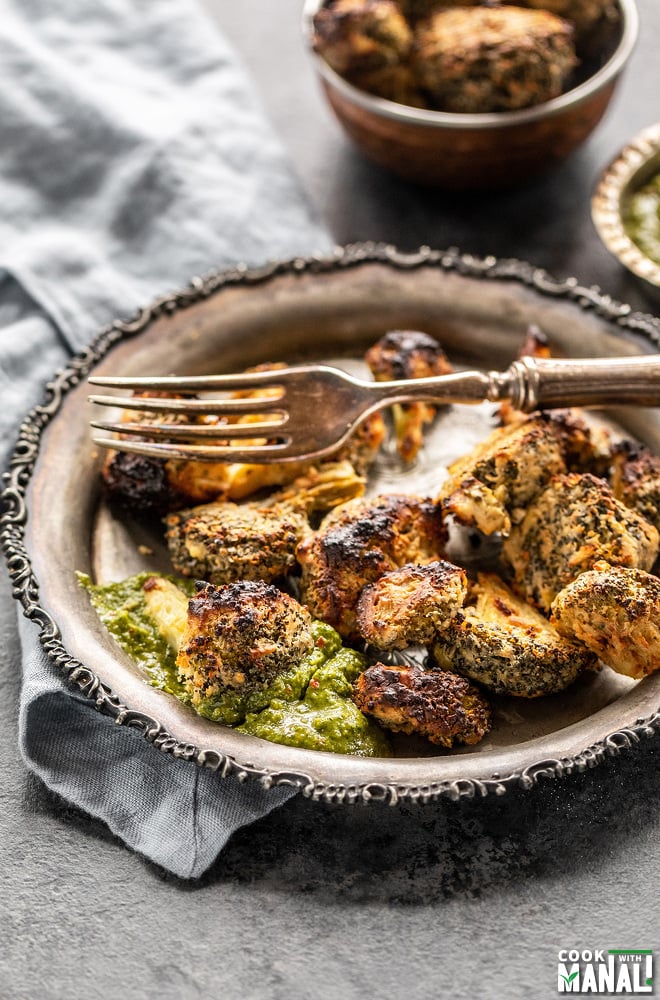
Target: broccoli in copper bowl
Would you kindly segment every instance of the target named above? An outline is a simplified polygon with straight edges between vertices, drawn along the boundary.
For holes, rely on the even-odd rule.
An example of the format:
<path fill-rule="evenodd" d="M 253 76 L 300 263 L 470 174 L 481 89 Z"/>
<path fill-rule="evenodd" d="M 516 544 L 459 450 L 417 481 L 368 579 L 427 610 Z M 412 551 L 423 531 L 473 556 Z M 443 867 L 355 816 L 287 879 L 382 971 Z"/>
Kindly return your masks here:
<path fill-rule="evenodd" d="M 564 159 L 586 139 L 605 113 L 620 74 L 633 50 L 639 25 L 634 0 L 590 0 L 577 7 L 568 0 L 518 0 L 499 4 L 464 0 L 306 0 L 305 31 L 325 93 L 342 126 L 370 159 L 411 180 L 456 189 L 493 188 L 521 183 Z"/>

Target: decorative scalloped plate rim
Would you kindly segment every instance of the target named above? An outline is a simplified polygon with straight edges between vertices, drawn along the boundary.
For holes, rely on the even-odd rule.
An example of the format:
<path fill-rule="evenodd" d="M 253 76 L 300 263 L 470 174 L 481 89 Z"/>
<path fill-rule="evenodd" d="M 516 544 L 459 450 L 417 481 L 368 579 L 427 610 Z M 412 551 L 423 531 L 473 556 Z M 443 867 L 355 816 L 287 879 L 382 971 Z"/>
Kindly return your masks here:
<path fill-rule="evenodd" d="M 156 749 L 216 771 L 220 775 L 258 781 L 264 788 L 285 785 L 298 789 L 307 797 L 332 802 L 383 801 L 393 804 L 401 800 L 427 801 L 441 797 L 453 799 L 503 793 L 510 787 L 532 788 L 541 777 L 560 776 L 591 767 L 660 730 L 660 705 L 644 718 L 629 720 L 623 728 L 609 732 L 570 755 L 529 760 L 529 754 L 509 753 L 514 760 L 509 770 L 415 785 L 402 780 L 343 782 L 320 781 L 308 773 L 257 766 L 220 751 L 181 742 L 155 718 L 130 708 L 86 665 L 67 651 L 57 622 L 39 602 L 39 586 L 26 545 L 27 493 L 39 452 L 42 435 L 59 410 L 67 393 L 82 382 L 115 344 L 141 333 L 159 317 L 176 313 L 229 287 L 256 285 L 287 273 L 325 273 L 375 263 L 406 271 L 429 266 L 473 278 L 518 282 L 542 296 L 562 298 L 584 311 L 592 311 L 625 332 L 636 335 L 660 352 L 660 321 L 611 299 L 595 287 L 582 287 L 574 277 L 560 281 L 528 263 L 511 259 L 477 258 L 452 249 L 441 251 L 423 247 L 412 253 L 402 253 L 391 245 L 364 243 L 337 248 L 333 254 L 271 262 L 257 269 L 243 265 L 195 279 L 183 291 L 162 297 L 127 321 L 118 320 L 101 331 L 89 347 L 74 357 L 46 386 L 45 401 L 26 416 L 5 477 L 1 500 L 0 540 L 13 585 L 13 597 L 22 604 L 23 614 L 37 625 L 42 646 L 70 684 L 119 725 L 135 727 Z M 303 761 L 332 755 L 295 751 Z M 470 759 L 481 764 L 478 754 Z"/>

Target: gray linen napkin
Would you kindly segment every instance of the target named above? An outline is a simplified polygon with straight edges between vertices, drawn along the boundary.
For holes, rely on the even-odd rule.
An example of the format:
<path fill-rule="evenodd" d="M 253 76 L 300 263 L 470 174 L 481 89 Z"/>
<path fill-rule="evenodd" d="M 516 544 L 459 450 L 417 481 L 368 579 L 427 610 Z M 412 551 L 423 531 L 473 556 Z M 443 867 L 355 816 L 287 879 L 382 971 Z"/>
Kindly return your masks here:
<path fill-rule="evenodd" d="M 123 0 L 7 0 L 0 25 L 0 462 L 4 466 L 21 417 L 41 399 L 43 382 L 104 325 L 118 316 L 126 317 L 158 295 L 183 287 L 193 275 L 240 261 L 252 263 L 326 249 L 332 245 L 307 206 L 276 138 L 266 124 L 236 58 L 201 12 L 186 0 L 156 0 L 140 5 Z M 25 761 L 55 792 L 108 824 L 127 844 L 181 877 L 197 877 L 210 865 L 233 832 L 285 801 L 292 791 L 239 784 L 159 753 L 137 734 L 96 713 L 87 700 L 67 689 L 37 643 L 34 624 L 19 620 L 23 664 L 5 660 L 2 670 L 24 670 L 20 710 L 20 744 Z M 0 595 L 0 636 L 15 632 L 15 608 L 4 587 Z"/>

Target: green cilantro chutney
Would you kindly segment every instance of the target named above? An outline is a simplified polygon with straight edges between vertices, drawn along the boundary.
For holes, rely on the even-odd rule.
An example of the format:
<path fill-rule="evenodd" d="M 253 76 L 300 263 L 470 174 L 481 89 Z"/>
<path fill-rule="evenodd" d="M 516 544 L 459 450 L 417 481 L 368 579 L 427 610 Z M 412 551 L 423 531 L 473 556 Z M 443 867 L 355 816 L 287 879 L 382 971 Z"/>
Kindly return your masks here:
<path fill-rule="evenodd" d="M 351 649 L 342 648 L 327 657 L 312 672 L 301 697 L 294 699 L 271 697 L 269 704 L 259 711 L 248 713 L 239 730 L 277 743 L 359 756 L 391 756 L 389 745 L 383 731 L 364 715 L 351 700 L 352 684 L 366 667 L 365 657 Z M 317 635 L 324 635 L 326 631 L 335 632 L 328 626 L 316 622 Z M 315 651 L 301 661 L 300 667 L 315 658 Z"/>
<path fill-rule="evenodd" d="M 87 574 L 78 573 L 78 581 L 88 592 L 92 604 L 101 621 L 120 646 L 147 675 L 152 685 L 170 693 L 186 701 L 185 693 L 177 677 L 175 652 L 158 630 L 153 620 L 146 612 L 143 588 L 145 581 L 155 574 L 142 573 L 119 582 L 105 585 L 95 585 Z M 170 578 L 177 586 L 191 597 L 194 592 L 194 583 L 189 580 Z"/>
<path fill-rule="evenodd" d="M 353 683 L 366 664 L 364 657 L 357 651 L 343 647 L 339 634 L 327 624 L 314 622 L 312 628 L 315 644 L 310 653 L 264 688 L 247 695 L 229 690 L 207 698 L 192 707 L 190 696 L 178 678 L 175 652 L 160 632 L 155 621 L 147 612 L 143 588 L 145 581 L 155 574 L 143 573 L 117 583 L 96 586 L 87 575 L 79 574 L 80 583 L 89 593 L 91 602 L 102 622 L 118 643 L 145 673 L 152 685 L 166 691 L 211 720 L 236 727 L 241 731 L 279 744 L 366 757 L 393 755 L 387 737 L 379 726 L 360 712 L 350 698 Z M 194 583 L 169 577 L 177 586 L 190 596 L 194 591 Z"/>
<path fill-rule="evenodd" d="M 623 223 L 626 234 L 648 258 L 660 265 L 660 172 L 646 184 L 629 197 L 623 208 Z"/>

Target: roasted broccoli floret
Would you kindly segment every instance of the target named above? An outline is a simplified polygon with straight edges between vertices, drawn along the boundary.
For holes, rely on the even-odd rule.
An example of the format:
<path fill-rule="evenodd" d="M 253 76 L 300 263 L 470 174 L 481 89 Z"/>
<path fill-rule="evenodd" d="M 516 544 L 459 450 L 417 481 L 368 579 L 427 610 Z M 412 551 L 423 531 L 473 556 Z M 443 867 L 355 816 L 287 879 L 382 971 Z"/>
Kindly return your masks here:
<path fill-rule="evenodd" d="M 610 484 L 614 494 L 625 505 L 635 510 L 644 517 L 660 531 L 660 456 L 654 454 L 645 446 L 630 440 L 625 440 L 618 443 L 613 450 Z"/>
<path fill-rule="evenodd" d="M 364 671 L 354 684 L 353 699 L 362 712 L 372 716 L 388 729 L 409 734 L 416 733 L 425 737 L 432 743 L 449 748 L 456 743 L 474 744 L 480 741 L 490 728 L 490 711 L 486 701 L 476 688 L 463 678 L 444 671 L 425 671 L 418 667 L 393 667 L 378 663 Z"/>
<path fill-rule="evenodd" d="M 330 0 L 314 17 L 314 47 L 332 68 L 358 88 L 391 101 L 417 107 L 425 107 L 427 103 L 408 59 L 412 42 L 412 31 L 403 16 L 398 5 L 390 0 Z"/>
<path fill-rule="evenodd" d="M 575 636 L 616 672 L 638 679 L 660 669 L 660 579 L 639 569 L 614 567 L 605 562 L 598 562 L 592 569 L 581 574 L 556 596 L 552 604 L 552 622 L 563 635 Z"/>
<path fill-rule="evenodd" d="M 464 570 L 446 561 L 435 561 L 425 565 L 407 564 L 401 568 L 387 573 L 375 582 L 363 588 L 357 606 L 357 626 L 360 634 L 366 642 L 379 649 L 396 649 L 418 644 L 423 645 L 430 644 L 438 630 L 442 628 L 460 612 L 467 594 L 467 577 Z"/>
<path fill-rule="evenodd" d="M 226 501 L 209 504 L 171 514 L 166 518 L 168 546 L 173 565 L 179 573 L 218 584 L 228 583 L 239 580 L 262 580 L 270 582 L 287 575 L 296 567 L 296 547 L 311 530 L 308 518 L 361 495 L 364 489 L 364 481 L 347 461 L 321 465 L 263 500 L 237 504 Z"/>
<path fill-rule="evenodd" d="M 314 35 L 313 40 L 314 48 L 337 73 L 350 79 L 357 75 L 365 74 L 399 65 L 408 56 L 412 42 L 412 33 L 398 5 L 392 0 L 331 0 L 320 8 L 313 18 Z"/>
<path fill-rule="evenodd" d="M 412 107 L 423 108 L 428 108 L 429 104 L 425 95 L 420 88 L 418 80 L 411 66 L 407 62 L 392 66 L 386 66 L 380 69 L 362 73 L 356 73 L 351 76 L 350 82 L 359 89 L 375 95 L 381 98 Z"/>
<path fill-rule="evenodd" d="M 558 633 L 541 614 L 519 598 L 495 574 L 479 574 L 478 582 L 473 589 L 470 605 L 438 634 L 432 648 L 435 660 L 442 669 L 453 670 L 482 684 L 495 693 L 530 698 L 559 692 L 572 683 L 584 668 L 596 666 L 595 657 L 577 642 Z"/>
<path fill-rule="evenodd" d="M 297 557 L 302 567 L 302 599 L 314 616 L 333 626 L 342 636 L 356 638 L 356 605 L 361 589 L 387 572 L 409 562 L 422 563 L 431 561 L 441 554 L 447 536 L 440 513 L 431 502 L 409 495 L 385 495 L 369 500 L 355 500 L 336 508 L 324 520 L 315 536 L 307 539 L 298 546 Z"/>
<path fill-rule="evenodd" d="M 298 602 L 272 585 L 261 582 L 243 581 L 219 587 L 204 583 L 189 603 L 186 629 L 176 661 L 180 677 L 191 697 L 193 705 L 226 689 L 231 689 L 247 694 L 267 684 L 310 651 L 313 645 L 310 614 Z"/>
<path fill-rule="evenodd" d="M 261 509 L 255 504 L 240 505 L 227 502 L 220 502 L 182 511 L 167 517 L 167 540 L 173 567 L 182 575 L 206 580 L 215 584 L 223 584 L 241 580 L 261 580 L 271 582 L 290 573 L 296 564 L 295 553 L 296 547 L 308 530 L 308 523 L 304 515 L 274 507 Z"/>
<path fill-rule="evenodd" d="M 520 520 L 526 507 L 545 486 L 554 474 L 565 471 L 562 442 L 554 424 L 546 419 L 544 414 L 536 414 L 531 417 L 495 430 L 471 452 L 455 461 L 448 469 L 449 478 L 442 486 L 439 499 L 445 512 L 453 515 L 460 524 L 477 528 L 486 536 L 498 531 L 507 535 L 512 523 Z"/>
<path fill-rule="evenodd" d="M 553 477 L 546 489 L 530 506 L 521 524 L 517 525 L 503 544 L 502 556 L 513 572 L 517 589 L 542 610 L 547 611 L 556 595 L 582 572 L 591 568 L 600 559 L 615 565 L 649 570 L 657 557 L 659 536 L 657 529 L 642 517 L 616 499 L 606 482 L 591 475 L 573 473 Z"/>
<path fill-rule="evenodd" d="M 366 352 L 365 359 L 377 381 L 416 379 L 448 374 L 454 370 L 438 342 L 428 334 L 419 331 L 397 330 L 387 333 Z M 427 402 L 415 402 L 408 404 L 395 404 L 392 409 L 398 451 L 404 461 L 413 461 L 423 443 L 424 427 L 433 421 L 438 409 Z"/>
<path fill-rule="evenodd" d="M 207 463 L 160 459 L 119 451 L 109 451 L 102 469 L 102 477 L 107 494 L 121 505 L 135 512 L 160 514 L 188 502 L 201 503 L 214 497 L 225 490 L 227 465 L 223 463 Z M 197 418 L 185 414 L 124 410 L 121 422 L 135 421 L 148 426 L 156 426 L 165 423 L 191 427 L 191 432 L 200 423 L 220 422 L 217 417 Z M 164 395 L 160 392 L 137 393 L 135 398 L 158 398 Z M 182 399 L 180 395 L 170 393 L 169 398 Z"/>
<path fill-rule="evenodd" d="M 436 106 L 449 112 L 472 113 L 517 110 L 550 100 L 561 93 L 576 63 L 572 28 L 569 23 L 546 11 L 509 7 L 470 7 L 440 10 L 418 25 L 415 33 L 414 66 L 423 88 L 430 93 Z"/>

